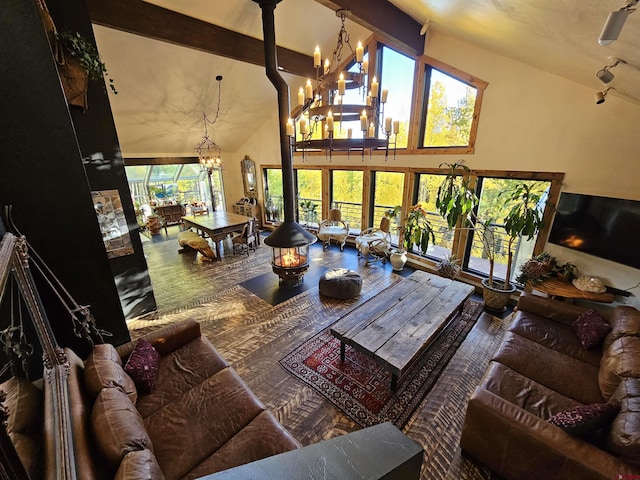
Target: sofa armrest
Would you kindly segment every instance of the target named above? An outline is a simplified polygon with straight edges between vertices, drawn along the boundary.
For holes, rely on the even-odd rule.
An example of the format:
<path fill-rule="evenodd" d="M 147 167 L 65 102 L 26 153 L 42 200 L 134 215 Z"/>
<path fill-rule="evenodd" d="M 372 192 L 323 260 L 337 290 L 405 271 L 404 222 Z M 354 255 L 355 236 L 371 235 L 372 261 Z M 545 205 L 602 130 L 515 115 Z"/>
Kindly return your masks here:
<path fill-rule="evenodd" d="M 194 320 L 190 319 L 178 323 L 172 324 L 151 333 L 142 337 L 147 339 L 162 356 L 169 354 L 180 347 L 201 336 L 200 324 Z M 125 361 L 133 350 L 136 344 L 137 340 L 133 340 L 117 347 L 116 349 L 121 358 Z"/>
<path fill-rule="evenodd" d="M 576 319 L 578 315 L 584 312 L 587 308 L 583 306 L 570 304 L 566 302 L 562 302 L 526 292 L 523 292 L 520 296 L 518 304 L 518 310 L 530 312 L 560 323 L 570 324 Z"/>
<path fill-rule="evenodd" d="M 578 437 L 570 435 L 561 429 L 478 386 L 469 401 L 464 423 L 461 441 L 462 451 L 483 463 L 499 475 L 508 479 L 536 479 L 599 478 L 604 479 L 621 478 L 617 475 L 637 475 L 639 472 L 625 462 Z"/>

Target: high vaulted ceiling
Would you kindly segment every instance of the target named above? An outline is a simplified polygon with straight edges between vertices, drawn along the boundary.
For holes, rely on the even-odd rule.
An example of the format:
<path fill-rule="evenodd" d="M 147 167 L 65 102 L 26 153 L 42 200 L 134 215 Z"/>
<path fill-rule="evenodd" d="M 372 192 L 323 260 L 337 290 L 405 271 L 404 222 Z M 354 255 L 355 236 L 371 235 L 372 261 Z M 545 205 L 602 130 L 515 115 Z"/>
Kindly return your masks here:
<path fill-rule="evenodd" d="M 264 68 L 254 61 L 262 56 L 258 44 L 252 44 L 250 39 L 262 39 L 261 9 L 253 0 L 148 0 L 88 0 L 99 50 L 118 89 L 118 95 L 109 95 L 124 157 L 189 156 L 203 135 L 202 113 L 213 119 L 218 98 L 216 75 L 222 75 L 220 117 L 209 133 L 225 152 L 236 152 L 276 110 L 276 92 L 265 76 Z M 608 47 L 599 46 L 597 40 L 608 13 L 623 7 L 624 0 L 369 0 L 282 0 L 275 9 L 276 41 L 282 49 L 277 55 L 286 72 L 282 74 L 294 94 L 312 69 L 304 66 L 318 44 L 325 56 L 334 49 L 340 24 L 335 12 L 340 6 L 352 9 L 354 16 L 346 24 L 353 44 L 368 37 L 373 30 L 388 35 L 405 34 L 414 45 L 422 26 L 429 20 L 428 35 L 438 31 L 460 38 L 494 52 L 598 90 L 605 87 L 595 76 L 595 72 L 611 62 L 608 57 L 621 58 L 629 64 L 614 67 L 613 94 L 640 104 L 640 46 L 640 12 L 630 15 L 619 39 Z M 207 23 L 240 33 L 237 40 L 219 42 L 216 31 L 209 32 Z M 158 7 L 182 14 L 174 19 L 164 16 Z M 141 14 L 119 13 L 119 3 Z M 203 21 L 195 23 L 183 23 L 185 16 Z M 156 10 L 137 10 L 140 5 Z"/>

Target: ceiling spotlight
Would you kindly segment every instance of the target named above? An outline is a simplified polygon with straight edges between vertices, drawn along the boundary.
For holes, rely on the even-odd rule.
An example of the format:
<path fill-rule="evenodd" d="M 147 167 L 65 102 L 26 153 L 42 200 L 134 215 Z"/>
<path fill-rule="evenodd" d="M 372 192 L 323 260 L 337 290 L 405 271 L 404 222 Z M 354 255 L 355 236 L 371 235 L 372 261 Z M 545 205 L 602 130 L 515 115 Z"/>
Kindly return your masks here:
<path fill-rule="evenodd" d="M 597 72 L 596 73 L 595 77 L 605 84 L 610 83 L 616 76 L 609 70 L 621 63 L 626 64 L 624 60 L 609 57 L 613 62 L 612 64 L 604 67 Z"/>
<path fill-rule="evenodd" d="M 609 87 L 603 91 L 599 92 L 596 92 L 595 97 L 596 104 L 601 104 L 605 102 L 605 99 L 611 87 Z"/>
<path fill-rule="evenodd" d="M 606 46 L 617 40 L 619 36 L 627 18 L 630 13 L 635 11 L 635 7 L 639 0 L 629 0 L 622 8 L 615 12 L 611 12 L 608 16 L 598 41 L 600 45 Z"/>

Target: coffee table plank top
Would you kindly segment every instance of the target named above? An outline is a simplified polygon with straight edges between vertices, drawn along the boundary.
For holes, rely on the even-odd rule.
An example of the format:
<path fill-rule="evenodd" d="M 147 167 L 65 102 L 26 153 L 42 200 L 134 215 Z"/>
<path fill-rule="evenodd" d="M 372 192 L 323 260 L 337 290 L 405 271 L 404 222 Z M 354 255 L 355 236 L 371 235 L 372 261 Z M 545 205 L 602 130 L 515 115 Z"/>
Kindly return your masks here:
<path fill-rule="evenodd" d="M 400 376 L 440 333 L 460 309 L 463 303 L 474 291 L 473 287 L 460 282 L 456 282 L 420 271 L 415 271 L 412 275 L 389 287 L 342 318 L 331 329 L 331 334 L 344 343 L 350 345 L 368 355 L 372 356 L 376 362 L 386 367 L 393 373 Z"/>
<path fill-rule="evenodd" d="M 356 334 L 378 318 L 396 310 L 398 305 L 402 303 L 406 297 L 414 293 L 426 285 L 431 287 L 431 279 L 438 279 L 447 282 L 444 278 L 432 276 L 421 271 L 417 271 L 410 276 L 392 285 L 368 300 L 342 318 L 331 327 L 331 332 L 336 338 L 345 339 L 353 338 Z"/>
<path fill-rule="evenodd" d="M 438 336 L 460 310 L 464 302 L 474 291 L 474 287 L 458 282 L 453 282 L 433 298 L 420 310 L 414 316 L 408 323 L 375 352 L 375 356 L 392 371 L 397 370 L 399 375 L 410 365 L 413 359 L 418 357 Z"/>

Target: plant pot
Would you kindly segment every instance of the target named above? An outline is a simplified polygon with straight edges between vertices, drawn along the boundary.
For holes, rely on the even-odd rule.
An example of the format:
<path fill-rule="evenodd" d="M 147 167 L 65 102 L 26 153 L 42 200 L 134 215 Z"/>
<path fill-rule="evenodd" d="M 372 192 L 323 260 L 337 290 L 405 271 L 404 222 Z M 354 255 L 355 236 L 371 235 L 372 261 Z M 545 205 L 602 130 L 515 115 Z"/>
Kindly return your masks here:
<path fill-rule="evenodd" d="M 571 281 L 572 277 L 572 275 L 567 275 L 558 273 L 557 276 L 557 280 L 563 283 L 568 283 Z"/>
<path fill-rule="evenodd" d="M 401 271 L 406 263 L 407 259 L 406 252 L 395 252 L 391 253 L 390 258 L 390 262 L 392 266 L 394 271 Z"/>
<path fill-rule="evenodd" d="M 59 65 L 59 75 L 68 104 L 79 107 L 84 111 L 87 107 L 88 77 L 88 73 L 82 66 L 77 58 L 69 54 L 65 54 L 65 62 Z"/>
<path fill-rule="evenodd" d="M 499 313 L 504 312 L 512 294 L 516 291 L 516 287 L 512 285 L 509 289 L 505 290 L 498 288 L 494 281 L 494 286 L 490 286 L 487 279 L 482 279 L 483 295 L 486 310 Z"/>
<path fill-rule="evenodd" d="M 460 266 L 452 262 L 445 261 L 447 262 L 442 262 L 438 264 L 436 268 L 439 275 L 445 278 L 449 279 L 454 280 L 458 277 L 462 270 Z"/>

